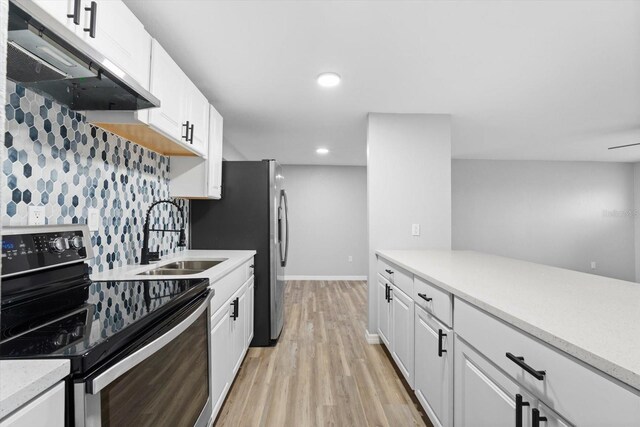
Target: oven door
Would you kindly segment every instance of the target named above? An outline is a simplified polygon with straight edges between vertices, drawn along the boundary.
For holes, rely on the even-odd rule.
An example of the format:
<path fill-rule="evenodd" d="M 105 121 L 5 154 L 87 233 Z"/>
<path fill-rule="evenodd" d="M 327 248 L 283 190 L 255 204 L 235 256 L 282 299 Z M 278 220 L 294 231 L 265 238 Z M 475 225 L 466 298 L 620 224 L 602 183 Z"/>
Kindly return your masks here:
<path fill-rule="evenodd" d="M 210 335 L 210 301 L 214 292 L 210 292 L 192 303 L 166 325 L 156 338 L 80 383 L 74 384 L 74 415 L 76 427 L 172 426 L 179 427 L 208 426 L 212 411 L 209 385 L 210 371 L 209 361 Z"/>

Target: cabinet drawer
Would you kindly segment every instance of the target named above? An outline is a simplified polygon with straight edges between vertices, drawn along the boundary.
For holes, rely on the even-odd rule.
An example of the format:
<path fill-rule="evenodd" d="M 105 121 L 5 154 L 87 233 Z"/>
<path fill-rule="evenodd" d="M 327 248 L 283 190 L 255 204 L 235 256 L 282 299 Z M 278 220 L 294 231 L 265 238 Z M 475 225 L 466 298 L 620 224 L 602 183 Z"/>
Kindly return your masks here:
<path fill-rule="evenodd" d="M 629 388 L 610 379 L 600 372 L 542 342 L 457 298 L 454 319 L 456 333 L 544 403 L 555 410 L 573 424 L 583 426 L 632 426 L 640 420 L 640 395 Z M 535 370 L 545 371 L 541 381 L 506 356 L 507 353 L 524 358 L 523 362 Z"/>
<path fill-rule="evenodd" d="M 64 427 L 65 423 L 65 385 L 63 381 L 56 385 L 13 413 L 9 416 L 0 421 L 0 427 L 36 427 L 40 426 L 55 427 Z"/>
<path fill-rule="evenodd" d="M 398 267 L 394 264 L 378 256 L 377 269 L 379 274 L 408 295 L 413 295 L 413 275 L 405 270 Z"/>
<path fill-rule="evenodd" d="M 415 275 L 414 282 L 414 291 L 413 298 L 417 306 L 418 306 L 439 319 L 442 322 L 450 327 L 452 324 L 452 296 L 448 293 L 420 278 Z"/>

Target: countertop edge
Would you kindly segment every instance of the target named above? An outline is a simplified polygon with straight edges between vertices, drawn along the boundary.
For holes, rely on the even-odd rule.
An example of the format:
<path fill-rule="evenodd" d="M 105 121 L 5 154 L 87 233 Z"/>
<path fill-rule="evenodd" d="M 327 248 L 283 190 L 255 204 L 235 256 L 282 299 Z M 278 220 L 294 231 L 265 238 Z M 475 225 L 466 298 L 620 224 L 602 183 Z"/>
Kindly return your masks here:
<path fill-rule="evenodd" d="M 70 374 L 70 364 L 69 360 L 63 359 L 50 360 L 36 359 L 30 360 L 0 360 L 0 372 L 2 376 L 2 384 L 10 384 L 10 387 L 3 386 L 2 395 L 0 402 L 0 420 L 10 415 L 15 411 L 29 402 L 62 380 Z M 25 382 L 24 378 L 20 378 L 21 381 L 11 381 L 12 374 L 16 376 L 21 375 L 34 377 L 30 380 Z M 51 365 L 50 368 L 41 370 L 28 367 L 38 363 L 42 365 Z M 8 389 L 15 389 L 10 391 L 5 395 Z M 20 373 L 15 371 L 20 369 Z M 35 370 L 39 372 L 32 372 Z"/>
<path fill-rule="evenodd" d="M 453 286 L 442 282 L 429 275 L 410 266 L 400 261 L 384 250 L 376 250 L 375 254 L 384 258 L 405 269 L 415 275 L 441 288 L 455 296 L 485 311 L 503 321 L 517 328 L 559 350 L 598 370 L 607 376 L 629 387 L 633 388 L 636 392 L 640 392 L 640 374 L 631 371 L 597 355 L 577 345 L 555 336 L 546 331 L 516 317 L 461 291 Z"/>

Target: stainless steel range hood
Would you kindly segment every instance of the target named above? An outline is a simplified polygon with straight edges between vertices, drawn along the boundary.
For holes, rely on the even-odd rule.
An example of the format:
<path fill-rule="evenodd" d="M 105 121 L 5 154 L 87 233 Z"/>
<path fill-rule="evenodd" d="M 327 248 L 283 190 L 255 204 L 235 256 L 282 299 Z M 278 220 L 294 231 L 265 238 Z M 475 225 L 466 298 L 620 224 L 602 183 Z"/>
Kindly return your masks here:
<path fill-rule="evenodd" d="M 121 71 L 106 58 L 85 42 L 79 39 L 60 23 L 29 1 L 11 1 L 9 8 L 7 78 L 18 83 L 77 111 L 92 110 L 136 110 L 159 106 L 161 102 L 132 78 Z"/>

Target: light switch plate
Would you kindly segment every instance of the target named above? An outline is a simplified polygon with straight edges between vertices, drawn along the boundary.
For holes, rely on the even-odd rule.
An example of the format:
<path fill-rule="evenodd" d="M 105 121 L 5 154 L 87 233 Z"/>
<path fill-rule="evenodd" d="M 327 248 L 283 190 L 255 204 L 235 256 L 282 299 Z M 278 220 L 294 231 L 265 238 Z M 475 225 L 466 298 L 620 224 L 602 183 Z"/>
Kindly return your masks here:
<path fill-rule="evenodd" d="M 45 207 L 41 206 L 29 205 L 28 210 L 28 225 L 45 225 Z"/>
<path fill-rule="evenodd" d="M 412 224 L 412 236 L 419 236 L 420 234 L 420 224 Z"/>
<path fill-rule="evenodd" d="M 88 219 L 87 224 L 89 228 L 90 231 L 98 231 L 100 223 L 100 219 L 99 210 L 95 208 L 89 208 L 88 211 Z"/>

